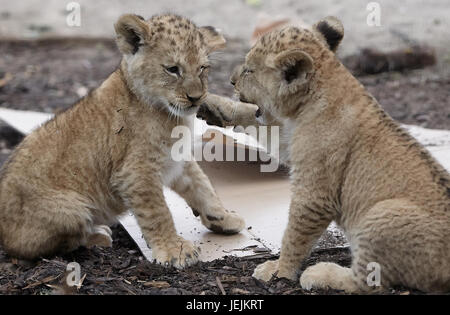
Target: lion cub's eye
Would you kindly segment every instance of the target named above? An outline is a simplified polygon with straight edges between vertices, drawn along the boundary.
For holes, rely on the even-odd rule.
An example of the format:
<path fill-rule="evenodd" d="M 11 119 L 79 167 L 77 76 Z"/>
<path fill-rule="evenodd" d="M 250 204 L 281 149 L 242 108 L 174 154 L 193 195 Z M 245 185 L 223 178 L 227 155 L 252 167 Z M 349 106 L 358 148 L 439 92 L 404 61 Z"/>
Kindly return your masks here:
<path fill-rule="evenodd" d="M 246 68 L 244 69 L 243 70 L 242 75 L 245 75 L 253 73 L 254 71 L 250 69 Z"/>
<path fill-rule="evenodd" d="M 170 67 L 165 67 L 165 69 L 168 73 L 173 74 L 179 75 L 180 74 L 179 69 L 179 67 L 177 66 L 174 66 Z"/>

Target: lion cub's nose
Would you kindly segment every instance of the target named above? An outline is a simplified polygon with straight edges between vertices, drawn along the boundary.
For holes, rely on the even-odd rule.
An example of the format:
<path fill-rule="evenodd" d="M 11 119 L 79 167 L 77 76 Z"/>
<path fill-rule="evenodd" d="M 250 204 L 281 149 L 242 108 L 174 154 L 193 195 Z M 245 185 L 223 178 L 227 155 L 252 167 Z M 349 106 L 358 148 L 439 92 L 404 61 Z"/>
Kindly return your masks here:
<path fill-rule="evenodd" d="M 186 94 L 187 99 L 192 103 L 193 103 L 193 104 L 197 102 L 201 99 L 202 95 L 198 96 L 192 96 L 188 94 Z"/>

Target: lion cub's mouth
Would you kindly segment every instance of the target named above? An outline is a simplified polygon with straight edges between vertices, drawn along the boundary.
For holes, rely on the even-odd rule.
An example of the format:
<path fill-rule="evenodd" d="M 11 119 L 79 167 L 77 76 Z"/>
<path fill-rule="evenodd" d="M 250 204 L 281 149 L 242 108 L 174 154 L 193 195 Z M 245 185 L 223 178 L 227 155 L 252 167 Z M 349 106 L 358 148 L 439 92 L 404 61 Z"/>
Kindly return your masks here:
<path fill-rule="evenodd" d="M 251 103 L 251 102 L 247 100 L 244 96 L 240 95 L 239 96 L 239 101 L 245 103 Z"/>
<path fill-rule="evenodd" d="M 239 95 L 239 101 L 243 103 L 246 103 L 256 105 L 259 107 L 257 108 L 261 108 L 257 103 L 253 102 L 250 100 L 249 100 L 243 96 L 241 95 Z"/>
<path fill-rule="evenodd" d="M 255 116 L 257 118 L 261 116 L 263 112 L 263 111 L 262 107 L 255 103 L 249 101 L 244 97 L 240 95 L 239 97 L 239 101 L 243 103 L 253 104 L 254 105 L 258 106 L 258 110 L 256 111 Z"/>

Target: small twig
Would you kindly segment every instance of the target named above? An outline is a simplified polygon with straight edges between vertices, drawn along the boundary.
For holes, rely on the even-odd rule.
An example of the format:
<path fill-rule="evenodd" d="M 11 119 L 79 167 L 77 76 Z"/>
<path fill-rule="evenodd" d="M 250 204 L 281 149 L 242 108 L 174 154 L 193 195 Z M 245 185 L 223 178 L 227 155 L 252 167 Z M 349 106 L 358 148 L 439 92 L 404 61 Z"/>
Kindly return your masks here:
<path fill-rule="evenodd" d="M 76 286 L 78 290 L 80 290 L 87 275 L 88 274 L 84 274 L 82 278 L 80 279 L 78 284 Z"/>
<path fill-rule="evenodd" d="M 67 264 L 64 263 L 56 260 L 49 260 L 44 258 L 43 260 L 42 258 L 42 261 L 53 264 L 66 268 L 64 267 L 67 267 Z"/>
<path fill-rule="evenodd" d="M 131 285 L 131 282 L 126 279 L 122 278 L 123 281 L 129 285 Z"/>
<path fill-rule="evenodd" d="M 135 265 L 131 266 L 125 269 L 119 270 L 118 273 L 121 274 L 124 272 L 128 271 L 137 267 L 138 266 Z"/>
<path fill-rule="evenodd" d="M 221 282 L 220 278 L 218 277 L 216 277 L 216 281 L 218 286 L 221 291 L 222 295 L 226 295 L 226 293 Z"/>
<path fill-rule="evenodd" d="M 50 276 L 41 280 L 26 286 L 27 287 L 22 288 L 22 290 L 30 289 L 40 285 L 45 284 L 52 281 L 56 280 L 59 276 Z"/>
<path fill-rule="evenodd" d="M 237 288 L 233 288 L 232 291 L 233 294 L 243 295 L 244 294 L 249 294 L 252 292 L 243 289 Z"/>
<path fill-rule="evenodd" d="M 272 258 L 277 257 L 276 255 L 269 253 L 260 253 L 256 254 L 247 256 L 244 256 L 240 259 L 246 260 L 250 260 L 262 258 L 266 258 L 268 259 Z"/>

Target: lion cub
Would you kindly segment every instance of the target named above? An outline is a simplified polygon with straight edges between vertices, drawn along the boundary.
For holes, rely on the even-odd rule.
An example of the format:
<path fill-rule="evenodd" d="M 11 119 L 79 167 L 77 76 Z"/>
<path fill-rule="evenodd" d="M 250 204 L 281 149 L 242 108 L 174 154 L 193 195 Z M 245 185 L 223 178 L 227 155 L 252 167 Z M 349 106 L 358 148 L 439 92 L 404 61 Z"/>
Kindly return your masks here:
<path fill-rule="evenodd" d="M 343 36 L 343 26 L 337 18 L 329 17 L 315 24 L 311 30 L 290 27 L 264 35 L 247 54 L 245 64 L 233 75 L 232 80 L 241 100 L 259 105 L 259 115 L 269 112 L 289 132 L 288 149 L 291 172 L 292 199 L 289 214 L 289 223 L 284 235 L 279 260 L 267 262 L 257 267 L 254 273 L 255 278 L 268 280 L 275 275 L 296 280 L 302 262 L 316 241 L 333 219 L 344 229 L 350 243 L 353 257 L 351 269 L 331 263 L 320 263 L 305 269 L 299 281 L 303 289 L 320 288 L 332 288 L 349 292 L 366 291 L 400 285 L 425 291 L 450 291 L 450 177 L 447 171 L 414 139 L 385 113 L 377 102 L 337 59 L 334 53 Z M 248 117 L 247 124 L 255 123 L 255 119 L 248 114 L 252 107 L 247 107 L 242 112 Z M 222 109 L 216 116 L 230 111 Z M 377 284 L 377 271 L 380 277 Z"/>
<path fill-rule="evenodd" d="M 207 178 L 195 161 L 175 162 L 170 155 L 172 143 L 177 140 L 171 138 L 172 129 L 178 125 L 191 125 L 199 105 L 205 97 L 207 90 L 208 54 L 224 45 L 225 39 L 211 27 L 199 28 L 185 18 L 173 15 L 156 16 L 146 21 L 139 16 L 128 14 L 121 17 L 115 25 L 118 46 L 123 56 L 120 66 L 102 85 L 67 111 L 57 116 L 25 138 L 3 168 L 0 186 L 0 241 L 5 250 L 12 255 L 30 259 L 60 251 L 70 251 L 80 246 L 111 245 L 111 231 L 107 226 L 128 209 L 132 209 L 157 262 L 182 268 L 198 261 L 198 252 L 192 243 L 178 236 L 163 194 L 163 185 L 167 185 L 184 198 L 205 226 L 213 231 L 228 234 L 236 233 L 244 228 L 244 221 L 238 216 L 225 210 Z"/>

